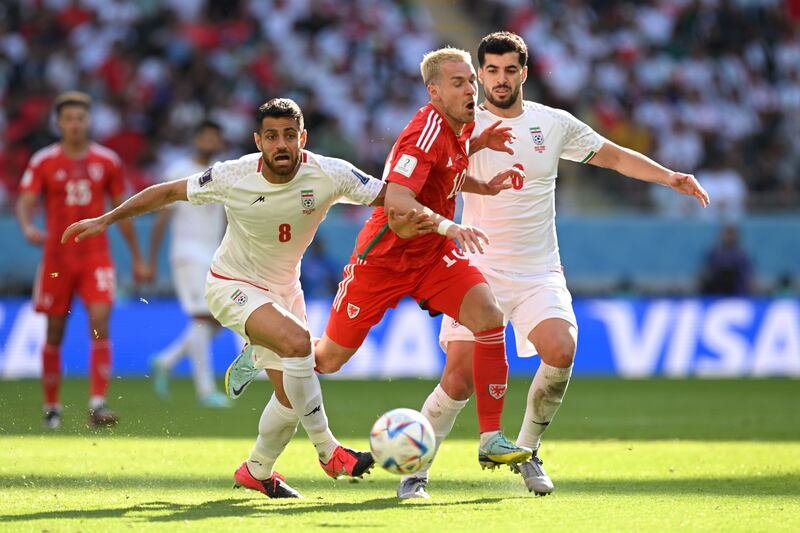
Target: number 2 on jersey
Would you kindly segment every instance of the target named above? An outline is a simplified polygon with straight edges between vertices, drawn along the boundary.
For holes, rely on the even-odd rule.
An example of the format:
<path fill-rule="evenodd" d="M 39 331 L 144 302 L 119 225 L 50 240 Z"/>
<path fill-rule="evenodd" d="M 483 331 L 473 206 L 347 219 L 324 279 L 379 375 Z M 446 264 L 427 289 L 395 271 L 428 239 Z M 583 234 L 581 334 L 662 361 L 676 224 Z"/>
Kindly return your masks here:
<path fill-rule="evenodd" d="M 280 242 L 287 242 L 291 240 L 291 225 L 287 223 L 279 224 L 278 230 L 279 228 L 279 233 L 278 237 Z"/>

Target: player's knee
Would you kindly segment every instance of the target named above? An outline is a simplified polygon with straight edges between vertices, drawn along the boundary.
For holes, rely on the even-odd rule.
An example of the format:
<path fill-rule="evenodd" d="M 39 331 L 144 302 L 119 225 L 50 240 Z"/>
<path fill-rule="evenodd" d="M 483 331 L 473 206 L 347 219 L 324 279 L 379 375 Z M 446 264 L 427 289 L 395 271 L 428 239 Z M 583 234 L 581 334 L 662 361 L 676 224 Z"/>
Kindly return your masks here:
<path fill-rule="evenodd" d="M 542 360 L 549 365 L 561 368 L 566 368 L 572 365 L 574 360 L 576 347 L 574 340 L 568 336 L 564 338 L 556 338 L 540 350 L 540 356 Z"/>
<path fill-rule="evenodd" d="M 474 386 L 471 375 L 452 375 L 443 377 L 441 384 L 442 388 L 449 397 L 456 401 L 461 401 L 469 399 L 474 392 Z"/>
<path fill-rule="evenodd" d="M 303 357 L 309 355 L 311 352 L 311 338 L 310 333 L 306 330 L 301 330 L 289 333 L 286 333 L 281 340 L 280 345 L 281 354 L 285 357 Z"/>
<path fill-rule="evenodd" d="M 470 328 L 473 333 L 481 332 L 503 326 L 503 315 L 502 311 L 496 303 L 492 301 L 480 305 L 471 321 L 472 325 Z"/>

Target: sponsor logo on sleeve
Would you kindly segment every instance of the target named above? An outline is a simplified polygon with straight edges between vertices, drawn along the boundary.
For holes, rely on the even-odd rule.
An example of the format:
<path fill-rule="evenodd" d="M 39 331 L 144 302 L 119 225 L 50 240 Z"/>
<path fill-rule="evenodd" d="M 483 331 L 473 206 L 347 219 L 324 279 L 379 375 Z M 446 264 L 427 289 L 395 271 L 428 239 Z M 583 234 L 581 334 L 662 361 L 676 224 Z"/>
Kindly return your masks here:
<path fill-rule="evenodd" d="M 368 176 L 362 173 L 355 169 L 351 169 L 351 172 L 360 180 L 363 185 L 367 185 L 370 179 Z"/>
<path fill-rule="evenodd" d="M 395 165 L 393 171 L 408 177 L 410 177 L 417 164 L 417 160 L 416 157 L 406 154 L 402 154 Z"/>
<path fill-rule="evenodd" d="M 198 178 L 198 183 L 200 187 L 204 186 L 211 181 L 212 181 L 212 170 L 213 169 L 209 168 Z"/>

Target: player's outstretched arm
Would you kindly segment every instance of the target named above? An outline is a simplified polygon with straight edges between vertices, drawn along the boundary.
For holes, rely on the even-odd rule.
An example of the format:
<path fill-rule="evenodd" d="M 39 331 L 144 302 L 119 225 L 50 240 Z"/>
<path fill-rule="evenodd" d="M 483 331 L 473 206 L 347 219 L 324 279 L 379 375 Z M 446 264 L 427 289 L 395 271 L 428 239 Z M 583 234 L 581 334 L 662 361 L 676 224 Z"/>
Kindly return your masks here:
<path fill-rule="evenodd" d="M 388 216 L 389 228 L 395 231 L 396 216 L 406 216 L 412 211 L 418 214 L 428 214 L 438 233 L 456 241 L 462 250 L 468 250 L 473 253 L 477 252 L 484 253 L 483 245 L 489 243 L 488 237 L 482 230 L 469 226 L 462 226 L 434 212 L 417 201 L 416 196 L 413 190 L 397 183 L 391 182 L 387 184 L 385 203 L 384 208 L 389 212 L 394 212 L 395 220 Z M 402 232 L 402 227 L 397 229 Z"/>
<path fill-rule="evenodd" d="M 523 171 L 515 167 L 511 167 L 500 172 L 487 182 L 485 182 L 471 176 L 466 176 L 461 192 L 485 195 L 496 195 L 503 190 L 508 189 L 512 187 L 511 178 L 525 179 L 525 175 Z"/>
<path fill-rule="evenodd" d="M 161 208 L 176 201 L 187 201 L 187 178 L 150 186 L 133 196 L 114 209 L 97 218 L 85 219 L 72 224 L 67 228 L 62 236 L 61 242 L 64 243 L 74 237 L 76 243 L 86 238 L 100 234 L 109 226 L 119 221 Z"/>
<path fill-rule="evenodd" d="M 514 155 L 514 150 L 510 145 L 516 138 L 511 127 L 500 127 L 502 121 L 498 120 L 490 126 L 483 130 L 479 136 L 470 140 L 470 145 L 469 154 L 470 156 L 482 149 L 487 148 L 497 151 L 505 152 Z"/>
<path fill-rule="evenodd" d="M 695 197 L 702 207 L 707 207 L 710 201 L 709 196 L 693 175 L 673 171 L 663 166 L 646 156 L 638 152 L 618 145 L 607 140 L 604 145 L 590 161 L 593 165 L 614 170 L 626 176 L 637 179 L 670 187 L 677 192 L 689 196 Z"/>

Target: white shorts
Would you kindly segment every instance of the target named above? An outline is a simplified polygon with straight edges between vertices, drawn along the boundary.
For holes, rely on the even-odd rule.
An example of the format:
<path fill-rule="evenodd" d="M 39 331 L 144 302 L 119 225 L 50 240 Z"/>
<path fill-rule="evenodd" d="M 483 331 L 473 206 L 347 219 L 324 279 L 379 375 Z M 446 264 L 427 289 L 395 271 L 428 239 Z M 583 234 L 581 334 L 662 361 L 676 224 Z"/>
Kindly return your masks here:
<path fill-rule="evenodd" d="M 202 263 L 184 260 L 179 262 L 172 262 L 172 274 L 174 287 L 181 307 L 185 314 L 189 316 L 197 316 L 208 315 L 209 313 L 204 294 L 204 290 L 206 282 L 206 276 L 208 272 L 208 265 Z"/>
<path fill-rule="evenodd" d="M 255 310 L 266 304 L 270 304 L 298 318 L 303 324 L 307 324 L 303 291 L 299 287 L 285 294 L 279 294 L 273 291 L 258 287 L 243 281 L 222 279 L 212 276 L 210 272 L 206 276 L 205 296 L 208 307 L 215 319 L 223 326 L 239 334 L 248 342 L 250 342 L 245 330 L 246 321 Z M 283 370 L 281 359 L 275 352 L 263 346 L 253 345 L 255 364 L 256 368 Z"/>
<path fill-rule="evenodd" d="M 491 288 L 504 315 L 504 324 L 510 320 L 514 328 L 516 339 L 517 352 L 520 357 L 529 357 L 536 354 L 537 350 L 527 337 L 534 327 L 544 320 L 552 318 L 561 318 L 577 328 L 577 322 L 572 306 L 572 297 L 566 286 L 566 281 L 562 271 L 549 271 L 532 275 L 496 271 L 478 265 Z M 439 339 L 442 349 L 446 351 L 447 342 L 461 340 L 470 341 L 474 340 L 473 334 L 465 327 L 450 317 L 443 317 Z"/>

